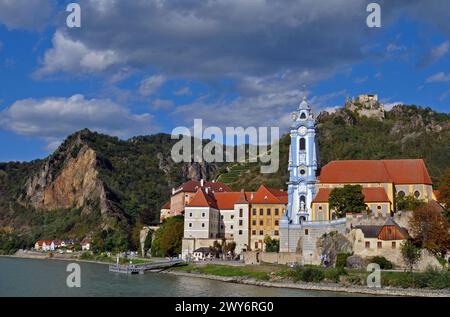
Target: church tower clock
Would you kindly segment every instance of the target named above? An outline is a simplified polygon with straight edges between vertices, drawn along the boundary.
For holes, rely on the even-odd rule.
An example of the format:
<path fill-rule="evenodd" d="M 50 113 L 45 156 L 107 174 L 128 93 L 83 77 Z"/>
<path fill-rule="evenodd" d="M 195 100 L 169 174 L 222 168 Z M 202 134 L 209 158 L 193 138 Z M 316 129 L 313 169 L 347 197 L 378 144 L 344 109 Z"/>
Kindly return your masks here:
<path fill-rule="evenodd" d="M 302 222 L 311 220 L 311 204 L 315 195 L 316 187 L 316 174 L 318 163 L 318 148 L 315 127 L 315 120 L 310 106 L 304 97 L 297 110 L 292 113 L 292 124 L 290 132 L 291 139 L 288 169 L 289 173 L 288 192 L 288 207 L 286 215 L 287 219 L 290 224 L 301 224 Z"/>

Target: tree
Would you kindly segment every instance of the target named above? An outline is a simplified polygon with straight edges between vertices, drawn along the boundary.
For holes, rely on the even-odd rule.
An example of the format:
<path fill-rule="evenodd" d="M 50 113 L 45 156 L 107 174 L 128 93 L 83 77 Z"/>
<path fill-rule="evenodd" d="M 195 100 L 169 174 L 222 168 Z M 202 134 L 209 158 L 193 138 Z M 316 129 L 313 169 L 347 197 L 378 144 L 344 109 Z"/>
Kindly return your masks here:
<path fill-rule="evenodd" d="M 184 216 L 177 216 L 175 217 L 171 217 L 166 220 L 156 232 L 153 239 L 151 251 L 153 256 L 161 257 L 168 256 L 176 256 L 181 253 L 181 248 L 184 229 Z"/>
<path fill-rule="evenodd" d="M 339 217 L 344 217 L 347 212 L 359 213 L 363 211 L 367 208 L 364 201 L 364 196 L 362 192 L 362 185 L 344 185 L 344 187 L 338 187 L 333 189 L 330 194 L 328 202 L 329 202 L 330 209 L 334 209 Z"/>
<path fill-rule="evenodd" d="M 413 244 L 413 242 L 409 240 L 404 241 L 401 246 L 401 251 L 402 257 L 403 259 L 410 271 L 412 271 L 413 267 L 415 266 L 420 259 L 421 255 L 421 249 Z"/>
<path fill-rule="evenodd" d="M 444 205 L 447 210 L 450 208 L 450 168 L 446 170 L 446 171 L 441 177 L 439 181 L 439 186 L 438 188 L 439 194 L 437 198 L 440 203 Z"/>
<path fill-rule="evenodd" d="M 411 229 L 411 233 L 414 238 L 416 243 L 434 254 L 438 256 L 444 256 L 447 251 L 447 248 L 450 242 L 450 238 L 448 230 L 449 226 L 448 220 L 443 215 L 441 206 L 434 202 L 430 202 L 413 211 L 413 214 L 409 222 L 409 225 Z"/>
<path fill-rule="evenodd" d="M 265 251 L 268 252 L 279 252 L 279 240 L 275 239 L 273 239 L 269 236 L 266 236 L 264 239 L 265 247 Z"/>
<path fill-rule="evenodd" d="M 153 232 L 150 229 L 145 239 L 144 244 L 144 253 L 143 255 L 144 257 L 151 248 Z"/>
<path fill-rule="evenodd" d="M 396 209 L 401 211 L 410 210 L 414 210 L 420 207 L 423 203 L 423 202 L 416 198 L 416 197 L 412 195 L 408 195 L 406 196 L 398 196 L 396 199 Z"/>

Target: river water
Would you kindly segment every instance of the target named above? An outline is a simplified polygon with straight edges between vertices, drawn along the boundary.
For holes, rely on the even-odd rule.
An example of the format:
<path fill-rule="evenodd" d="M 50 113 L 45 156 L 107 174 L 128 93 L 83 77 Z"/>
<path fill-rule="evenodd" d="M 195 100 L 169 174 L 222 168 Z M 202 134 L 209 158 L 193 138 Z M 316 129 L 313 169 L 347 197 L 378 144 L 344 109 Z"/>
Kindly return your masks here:
<path fill-rule="evenodd" d="M 107 265 L 77 262 L 81 268 L 81 288 L 69 288 L 65 282 L 70 272 L 65 271 L 69 262 L 53 260 L 42 260 L 11 258 L 0 257 L 0 296 L 63 296 L 67 297 L 86 296 L 159 296 L 165 297 L 204 296 L 226 297 L 230 296 L 241 297 L 278 297 L 283 296 L 304 297 L 349 296 L 349 294 L 341 293 L 273 288 L 236 284 L 192 277 L 177 276 L 168 274 L 148 273 L 141 275 L 131 275 L 115 273 L 109 273 Z"/>

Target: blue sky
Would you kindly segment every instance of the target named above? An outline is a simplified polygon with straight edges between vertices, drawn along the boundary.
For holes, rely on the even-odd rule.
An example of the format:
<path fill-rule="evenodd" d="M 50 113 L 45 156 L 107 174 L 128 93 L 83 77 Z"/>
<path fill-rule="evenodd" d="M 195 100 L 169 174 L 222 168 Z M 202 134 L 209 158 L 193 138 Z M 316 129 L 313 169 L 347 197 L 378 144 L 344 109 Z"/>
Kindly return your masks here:
<path fill-rule="evenodd" d="M 82 27 L 70 30 L 65 23 L 67 1 L 45 0 L 0 0 L 0 161 L 29 160 L 48 156 L 68 134 L 85 127 L 126 139 L 132 136 L 170 131 L 177 126 L 192 126 L 194 118 L 203 118 L 204 125 L 225 126 L 279 126 L 285 132 L 289 122 L 289 114 L 297 105 L 306 91 L 315 112 L 342 106 L 346 97 L 368 92 L 377 93 L 388 108 L 399 102 L 427 106 L 441 112 L 448 112 L 450 108 L 450 2 L 443 0 L 421 1 L 380 1 L 382 28 L 368 28 L 366 24 L 366 4 L 371 1 L 349 0 L 314 1 L 310 0 L 286 1 L 189 0 L 103 1 L 81 0 Z"/>

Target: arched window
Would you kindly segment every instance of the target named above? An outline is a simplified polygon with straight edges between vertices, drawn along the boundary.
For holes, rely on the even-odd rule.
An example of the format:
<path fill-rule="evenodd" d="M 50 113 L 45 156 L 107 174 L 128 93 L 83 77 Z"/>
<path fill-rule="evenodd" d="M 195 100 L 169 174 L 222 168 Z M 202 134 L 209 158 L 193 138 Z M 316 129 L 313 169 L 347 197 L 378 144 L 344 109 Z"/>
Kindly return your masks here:
<path fill-rule="evenodd" d="M 404 197 L 405 196 L 405 192 L 403 191 L 399 191 L 398 194 L 399 197 Z"/>
<path fill-rule="evenodd" d="M 300 119 L 306 119 L 306 115 L 303 111 L 300 116 Z"/>
<path fill-rule="evenodd" d="M 414 193 L 414 196 L 417 198 L 421 197 L 420 196 L 420 192 L 416 190 Z"/>
<path fill-rule="evenodd" d="M 305 138 L 301 138 L 300 141 L 300 150 L 304 151 L 306 148 L 306 142 Z"/>

